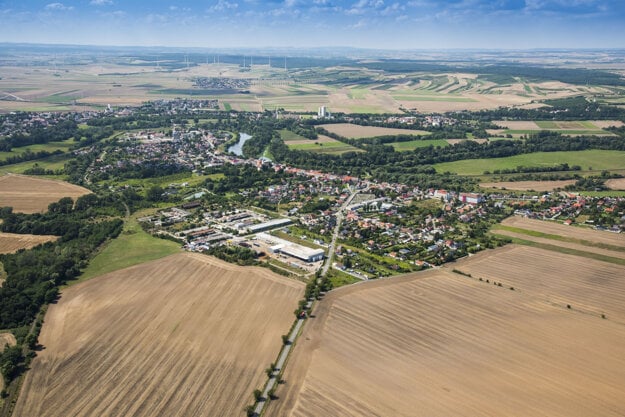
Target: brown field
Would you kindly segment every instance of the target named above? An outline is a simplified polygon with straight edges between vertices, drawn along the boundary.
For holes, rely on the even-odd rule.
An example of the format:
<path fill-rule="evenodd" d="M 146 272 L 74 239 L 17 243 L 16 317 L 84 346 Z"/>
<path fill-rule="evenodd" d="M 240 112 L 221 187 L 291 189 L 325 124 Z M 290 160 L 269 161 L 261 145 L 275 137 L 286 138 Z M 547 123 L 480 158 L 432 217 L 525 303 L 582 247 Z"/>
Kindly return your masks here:
<path fill-rule="evenodd" d="M 64 197 L 70 197 L 74 199 L 91 192 L 85 188 L 61 181 L 18 175 L 10 174 L 0 177 L 0 207 L 11 206 L 15 212 L 28 213 L 32 213 L 43 212 L 47 210 L 49 204 L 57 201 Z"/>
<path fill-rule="evenodd" d="M 15 346 L 16 342 L 15 336 L 11 333 L 0 333 L 0 354 L 8 344 L 8 346 Z M 0 390 L 1 392 L 4 388 L 4 380 L 1 374 L 0 376 Z"/>
<path fill-rule="evenodd" d="M 471 273 L 474 278 L 481 278 L 502 282 L 504 286 L 514 286 L 517 290 L 559 307 L 565 307 L 568 303 L 574 309 L 596 317 L 604 313 L 613 321 L 625 324 L 625 282 L 622 278 L 625 274 L 625 266 L 608 263 L 585 258 L 526 246 L 509 245 L 496 251 L 484 252 L 465 261 L 457 262 L 454 267 L 464 272 Z"/>
<path fill-rule="evenodd" d="M 526 248 L 511 247 L 478 255 L 454 266 L 481 276 L 489 274 L 505 282 L 514 277 L 520 289 L 514 291 L 453 273 L 447 268 L 381 281 L 370 281 L 330 292 L 318 306 L 299 340 L 284 376 L 287 383 L 276 391 L 279 399 L 271 404 L 268 415 L 277 416 L 559 416 L 622 416 L 625 412 L 622 393 L 625 388 L 625 357 L 622 353 L 625 331 L 622 323 L 577 311 L 575 303 L 585 298 L 602 304 L 610 310 L 623 310 L 625 283 L 618 276 L 598 265 L 601 275 L 586 267 L 585 276 L 571 268 L 554 276 L 554 270 L 570 263 L 585 264 L 588 260 L 571 257 L 542 259 L 542 253 L 525 253 Z M 541 292 L 550 280 L 561 283 L 548 286 L 576 299 L 571 311 L 554 302 Z M 616 293 L 607 300 L 595 296 L 617 289 Z M 576 278 L 568 279 L 567 272 L 575 272 Z"/>
<path fill-rule="evenodd" d="M 315 143 L 316 142 L 323 143 L 338 142 L 338 141 L 325 135 L 318 135 L 318 138 L 313 140 L 309 139 L 302 139 L 292 140 L 288 141 L 288 145 L 298 145 Z"/>
<path fill-rule="evenodd" d="M 586 245 L 580 243 L 570 242 L 529 235 L 506 230 L 493 230 L 492 232 L 496 234 L 538 243 L 543 244 L 565 248 L 607 256 L 614 258 L 625 259 L 625 252 L 623 251 L 614 250 L 592 246 Z"/>
<path fill-rule="evenodd" d="M 576 180 L 558 180 L 556 181 L 528 181 L 506 182 L 486 182 L 480 183 L 480 187 L 487 188 L 492 188 L 523 191 L 528 190 L 532 190 L 541 192 L 546 191 L 552 191 L 557 188 L 564 188 L 565 186 L 574 184 Z"/>
<path fill-rule="evenodd" d="M 4 233 L 0 232 L 0 254 L 14 253 L 20 249 L 29 249 L 45 242 L 54 241 L 59 238 L 57 236 L 43 235 L 14 234 L 10 233 Z"/>
<path fill-rule="evenodd" d="M 49 307 L 39 341 L 46 348 L 39 353 L 27 375 L 13 417 L 120 416 L 171 416 L 244 415 L 243 407 L 252 402 L 252 391 L 266 381 L 264 370 L 276 357 L 281 345 L 280 335 L 287 332 L 294 318 L 292 313 L 303 293 L 304 284 L 272 273 L 266 269 L 238 267 L 203 255 L 186 253 L 176 255 L 101 276 L 64 290 L 60 302 Z"/>
<path fill-rule="evenodd" d="M 625 125 L 622 121 L 614 120 L 597 120 L 591 122 L 596 126 L 601 129 L 604 129 L 608 127 L 621 127 Z"/>
<path fill-rule="evenodd" d="M 625 190 L 625 178 L 621 178 L 617 179 L 610 179 L 605 182 L 605 185 L 609 188 L 613 190 Z"/>
<path fill-rule="evenodd" d="M 110 104 L 114 106 L 136 105 L 149 100 L 186 96 L 194 89 L 192 79 L 199 76 L 212 77 L 247 78 L 253 79 L 249 95 L 210 95 L 193 97 L 219 98 L 222 110 L 227 102 L 233 110 L 252 111 L 273 110 L 280 107 L 288 111 L 316 111 L 319 106 L 326 105 L 332 112 L 363 113 L 399 112 L 401 108 L 427 112 L 439 112 L 496 108 L 500 106 L 535 107 L 544 105 L 532 101 L 586 94 L 600 94 L 611 93 L 607 88 L 593 86 L 577 86 L 556 82 L 537 83 L 528 81 L 502 85 L 482 80 L 474 74 L 453 73 L 437 74 L 434 78 L 446 78 L 439 84 L 432 80 L 423 80 L 415 84 L 409 81 L 398 84 L 398 76 L 360 69 L 332 68 L 314 70 L 323 79 L 325 71 L 333 72 L 343 70 L 358 71 L 376 81 L 371 88 L 353 85 L 330 85 L 304 77 L 296 82 L 292 78 L 286 79 L 283 70 L 257 64 L 250 72 L 241 72 L 238 65 L 209 63 L 173 71 L 161 71 L 154 61 L 133 62 L 132 67 L 118 62 L 79 65 L 64 65 L 28 67 L 4 65 L 0 68 L 0 113 L 12 111 L 63 111 L 93 109 Z M 390 82 L 395 84 L 387 90 L 373 88 Z M 529 94 L 525 89 L 526 85 L 531 89 Z"/>
<path fill-rule="evenodd" d="M 346 123 L 342 123 L 338 124 L 327 124 L 319 126 L 330 132 L 347 138 L 356 139 L 390 135 L 427 135 L 431 132 L 416 130 L 401 129 L 370 126 L 363 126 Z"/>
<path fill-rule="evenodd" d="M 603 231 L 594 230 L 590 228 L 577 226 L 568 226 L 553 222 L 530 219 L 519 216 L 513 216 L 506 219 L 502 222 L 503 225 L 541 232 L 570 238 L 587 240 L 593 242 L 601 243 L 616 246 L 625 247 L 625 234 L 620 234 Z"/>
<path fill-rule="evenodd" d="M 489 140 L 485 139 L 476 138 L 472 138 L 470 139 L 446 139 L 446 140 L 450 145 L 454 145 L 468 140 L 481 144 L 485 143 Z"/>

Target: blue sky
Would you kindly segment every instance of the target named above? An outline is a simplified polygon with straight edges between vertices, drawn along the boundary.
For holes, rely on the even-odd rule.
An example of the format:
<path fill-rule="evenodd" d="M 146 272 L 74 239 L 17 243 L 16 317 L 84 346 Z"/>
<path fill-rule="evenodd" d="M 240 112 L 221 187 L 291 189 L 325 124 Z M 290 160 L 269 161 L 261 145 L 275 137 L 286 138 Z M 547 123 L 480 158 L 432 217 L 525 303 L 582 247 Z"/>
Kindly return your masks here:
<path fill-rule="evenodd" d="M 499 49 L 625 47 L 625 0 L 453 0 L 443 1 L 421 0 L 404 1 L 384 0 L 221 0 L 200 1 L 124 0 L 0 0 L 0 42 L 66 43 L 71 44 L 168 46 L 220 48 L 241 47 L 291 47 L 346 46 L 389 49 L 488 48 Z"/>

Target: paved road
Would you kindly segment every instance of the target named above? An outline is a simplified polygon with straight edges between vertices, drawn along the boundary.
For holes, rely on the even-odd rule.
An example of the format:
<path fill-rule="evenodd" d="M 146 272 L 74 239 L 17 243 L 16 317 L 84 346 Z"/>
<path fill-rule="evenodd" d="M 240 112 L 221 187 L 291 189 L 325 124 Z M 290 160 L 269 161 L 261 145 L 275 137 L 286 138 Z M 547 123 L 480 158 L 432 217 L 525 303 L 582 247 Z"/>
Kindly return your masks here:
<path fill-rule="evenodd" d="M 278 377 L 287 359 L 294 342 L 305 320 L 304 318 L 300 318 L 289 335 L 288 340 L 288 344 L 284 345 L 277 362 L 276 363 L 276 367 L 262 393 L 262 400 L 257 403 L 254 412 L 256 416 L 260 416 L 267 402 L 270 392 L 278 382 Z M 311 306 L 313 301 L 309 301 L 307 305 L 307 311 Z"/>
<path fill-rule="evenodd" d="M 334 255 L 336 243 L 342 222 L 344 218 L 343 211 L 349 206 L 351 202 L 358 192 L 359 191 L 354 191 L 345 201 L 341 207 L 337 212 L 336 217 L 336 224 L 334 229 L 332 238 L 331 243 L 328 250 L 328 255 L 325 263 L 322 269 L 321 276 L 325 276 L 331 266 Z"/>

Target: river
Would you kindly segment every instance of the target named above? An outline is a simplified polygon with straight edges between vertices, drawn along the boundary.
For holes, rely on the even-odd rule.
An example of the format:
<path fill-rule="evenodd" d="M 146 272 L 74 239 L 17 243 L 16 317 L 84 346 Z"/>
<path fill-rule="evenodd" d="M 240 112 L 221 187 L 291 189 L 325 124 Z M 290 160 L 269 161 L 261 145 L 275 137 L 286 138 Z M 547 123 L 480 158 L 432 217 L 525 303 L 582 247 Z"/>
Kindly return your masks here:
<path fill-rule="evenodd" d="M 230 146 L 227 150 L 232 153 L 233 153 L 238 156 L 243 156 L 242 150 L 244 143 L 248 140 L 252 138 L 253 137 L 245 133 L 240 133 L 240 138 L 238 142 L 234 145 Z"/>

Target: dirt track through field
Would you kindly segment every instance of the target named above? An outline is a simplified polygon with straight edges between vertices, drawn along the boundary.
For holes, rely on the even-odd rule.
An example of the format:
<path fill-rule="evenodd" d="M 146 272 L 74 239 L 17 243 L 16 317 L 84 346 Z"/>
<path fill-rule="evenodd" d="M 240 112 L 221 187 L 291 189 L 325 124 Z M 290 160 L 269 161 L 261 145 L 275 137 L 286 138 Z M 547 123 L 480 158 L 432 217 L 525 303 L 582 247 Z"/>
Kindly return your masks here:
<path fill-rule="evenodd" d="M 569 310 L 543 301 L 526 291 L 512 291 L 444 270 L 436 270 L 396 279 L 366 283 L 334 291 L 323 300 L 305 328 L 284 377 L 287 382 L 276 394 L 281 398 L 269 407 L 269 416 L 519 416 L 621 416 L 625 411 L 622 394 L 625 389 L 625 358 L 622 354 L 625 325 Z"/>
<path fill-rule="evenodd" d="M 74 200 L 83 195 L 91 193 L 88 189 L 62 181 L 53 180 L 42 178 L 32 177 L 21 175 L 10 174 L 0 177 L 0 207 L 11 206 L 14 212 L 29 213 L 37 213 L 46 211 L 50 203 L 55 202 L 64 197 L 70 197 Z"/>
<path fill-rule="evenodd" d="M 202 255 L 179 254 L 105 275 L 64 290 L 61 300 L 49 308 L 40 339 L 45 348 L 34 361 L 24 383 L 13 417 L 100 417 L 113 416 L 136 417 L 161 416 L 176 417 L 244 415 L 243 408 L 252 402 L 252 391 L 265 381 L 264 369 L 275 359 L 281 345 L 280 335 L 286 333 L 294 318 L 292 313 L 303 292 L 304 284 L 274 274 L 265 269 L 237 267 Z"/>

